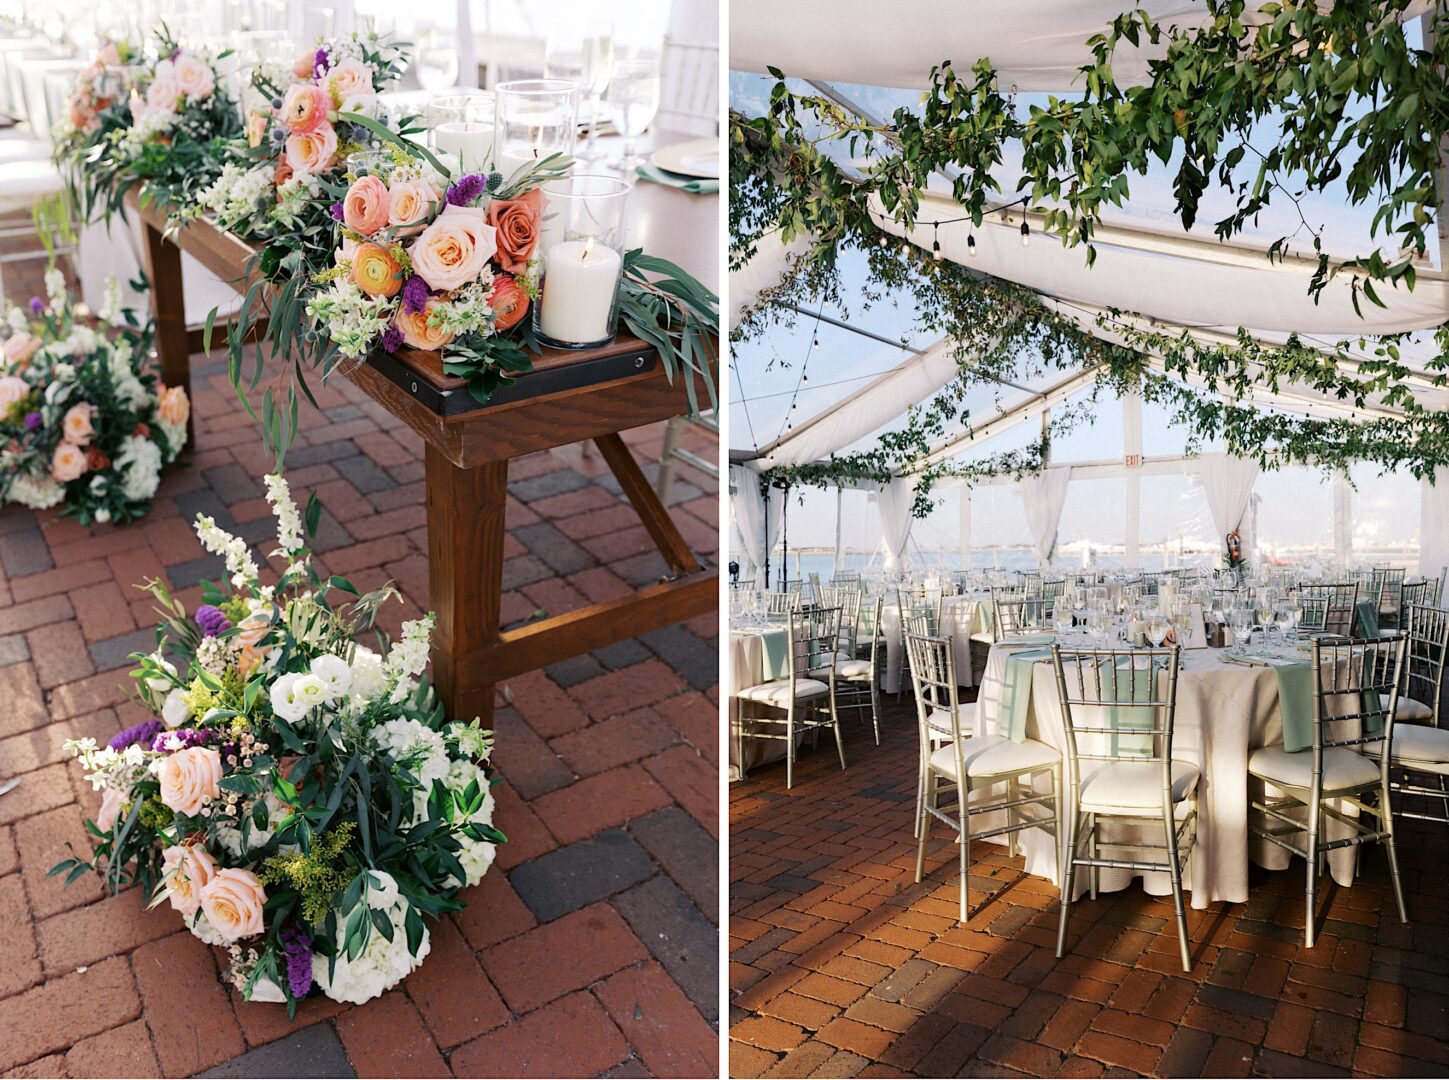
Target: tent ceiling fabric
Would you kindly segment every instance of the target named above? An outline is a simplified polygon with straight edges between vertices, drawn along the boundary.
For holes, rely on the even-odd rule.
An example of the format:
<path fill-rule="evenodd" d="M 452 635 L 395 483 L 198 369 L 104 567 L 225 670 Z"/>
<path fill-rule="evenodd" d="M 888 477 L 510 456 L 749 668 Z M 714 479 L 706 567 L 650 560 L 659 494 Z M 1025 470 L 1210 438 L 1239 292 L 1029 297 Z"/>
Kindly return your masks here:
<path fill-rule="evenodd" d="M 759 239 L 754 256 L 743 266 L 729 273 L 730 297 L 730 327 L 732 331 L 758 301 L 760 293 L 778 285 L 785 275 L 791 259 L 805 252 L 810 247 L 810 237 L 799 236 L 787 246 L 780 241 L 778 233 L 771 233 Z"/>

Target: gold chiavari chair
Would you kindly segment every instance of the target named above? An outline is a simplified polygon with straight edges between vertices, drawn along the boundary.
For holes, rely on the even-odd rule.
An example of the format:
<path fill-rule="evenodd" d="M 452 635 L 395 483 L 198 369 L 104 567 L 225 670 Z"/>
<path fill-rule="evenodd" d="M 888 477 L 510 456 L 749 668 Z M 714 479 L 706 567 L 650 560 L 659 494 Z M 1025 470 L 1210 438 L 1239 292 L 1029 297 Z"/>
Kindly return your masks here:
<path fill-rule="evenodd" d="M 1449 821 L 1449 728 L 1440 727 L 1440 712 L 1446 661 L 1449 657 L 1449 610 L 1412 604 L 1405 609 L 1405 625 L 1408 638 L 1403 678 L 1390 754 L 1396 770 L 1389 787 L 1400 799 L 1394 812 L 1400 817 L 1444 823 Z M 1377 744 L 1369 744 L 1366 748 L 1371 755 L 1378 752 Z M 1419 807 L 1427 799 L 1433 812 L 1426 812 Z"/>
<path fill-rule="evenodd" d="M 1328 599 L 1322 631 L 1346 637 L 1353 636 L 1357 602 L 1359 598 L 1359 583 L 1351 581 L 1346 583 L 1324 584 L 1303 584 L 1297 587 L 1300 599 Z"/>

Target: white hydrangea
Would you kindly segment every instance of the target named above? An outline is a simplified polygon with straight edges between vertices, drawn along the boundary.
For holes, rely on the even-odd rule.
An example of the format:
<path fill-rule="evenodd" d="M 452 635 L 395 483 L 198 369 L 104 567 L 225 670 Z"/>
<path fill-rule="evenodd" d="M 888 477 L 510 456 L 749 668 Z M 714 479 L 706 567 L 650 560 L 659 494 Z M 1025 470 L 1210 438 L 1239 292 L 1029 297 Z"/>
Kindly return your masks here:
<path fill-rule="evenodd" d="M 394 877 L 386 872 L 374 870 L 370 872 L 369 888 L 367 894 L 367 903 L 370 908 L 376 910 L 386 910 L 394 906 L 400 898 L 400 892 Z"/>
<path fill-rule="evenodd" d="M 96 352 L 102 339 L 90 328 L 82 325 L 76 325 L 65 340 L 71 355 L 86 357 Z"/>
<path fill-rule="evenodd" d="M 365 645 L 357 644 L 354 649 L 351 671 L 352 676 L 350 694 L 353 701 L 359 704 L 364 704 L 374 698 L 385 688 L 386 678 L 382 657 Z"/>
<path fill-rule="evenodd" d="M 150 395 L 133 370 L 131 362 L 131 349 L 128 343 L 118 342 L 111 350 L 107 363 L 109 375 L 116 395 L 130 407 L 135 410 L 149 401 Z"/>
<path fill-rule="evenodd" d="M 431 947 L 430 935 L 425 925 L 416 956 L 409 952 L 405 923 L 410 904 L 400 897 L 398 902 L 385 911 L 393 926 L 392 940 L 388 941 L 374 926 L 361 954 L 351 961 L 347 957 L 345 947 L 345 920 L 339 916 L 333 972 L 329 977 L 329 958 L 318 954 L 313 957 L 313 979 L 329 998 L 337 1001 L 361 1004 L 384 993 L 412 973 L 428 955 Z"/>
<path fill-rule="evenodd" d="M 64 497 L 64 489 L 46 473 L 24 473 L 14 477 L 9 489 L 10 498 L 28 508 L 37 510 L 50 508 L 60 502 Z"/>
<path fill-rule="evenodd" d="M 222 946 L 230 944 L 210 922 L 204 911 L 198 908 L 188 927 L 193 935 L 208 945 L 215 945 Z"/>
<path fill-rule="evenodd" d="M 426 669 L 429 656 L 429 645 L 435 619 L 431 612 L 420 619 L 403 622 L 401 638 L 389 651 L 385 664 L 385 673 L 394 686 L 389 700 L 394 704 L 402 701 L 415 689 L 417 677 Z"/>
<path fill-rule="evenodd" d="M 484 800 L 475 812 L 467 817 L 467 821 L 492 825 L 495 801 L 491 793 L 489 780 L 481 768 L 466 760 L 452 760 L 444 783 L 447 790 L 461 794 L 476 779 Z M 457 834 L 461 846 L 456 855 L 465 872 L 465 881 L 460 884 L 452 874 L 441 884 L 445 888 L 451 888 L 476 885 L 492 866 L 496 853 L 496 844 Z M 429 792 L 418 790 L 413 793 L 413 810 L 411 822 L 417 823 L 427 819 Z"/>
<path fill-rule="evenodd" d="M 398 717 L 373 728 L 372 737 L 378 749 L 385 751 L 417 777 L 425 790 L 431 789 L 433 782 L 447 778 L 450 765 L 444 738 L 440 733 L 415 720 Z"/>
<path fill-rule="evenodd" d="M 155 493 L 159 484 L 160 472 L 163 462 L 160 448 L 151 440 L 142 436 L 132 435 L 125 439 L 114 463 L 116 470 L 122 474 L 122 489 L 126 498 L 132 500 L 150 499 Z"/>
<path fill-rule="evenodd" d="M 233 587 L 243 589 L 248 583 L 256 580 L 259 575 L 258 568 L 245 542 L 219 528 L 212 517 L 198 513 L 194 527 L 201 543 L 210 553 L 224 556 L 227 570 L 230 574 Z"/>
<path fill-rule="evenodd" d="M 391 318 L 394 303 L 386 298 L 369 298 L 347 277 L 336 281 L 327 289 L 316 294 L 307 306 L 307 314 L 328 336 L 345 357 L 355 358 L 365 354 L 373 342 L 386 328 Z"/>

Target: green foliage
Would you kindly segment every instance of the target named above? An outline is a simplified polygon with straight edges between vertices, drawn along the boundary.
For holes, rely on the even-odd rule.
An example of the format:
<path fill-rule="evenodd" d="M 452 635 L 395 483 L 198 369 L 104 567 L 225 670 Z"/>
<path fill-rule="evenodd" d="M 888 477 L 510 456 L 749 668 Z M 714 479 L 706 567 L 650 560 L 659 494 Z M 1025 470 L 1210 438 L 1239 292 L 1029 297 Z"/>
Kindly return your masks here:
<path fill-rule="evenodd" d="M 334 897 L 346 887 L 351 876 L 343 857 L 352 842 L 357 827 L 355 822 L 346 820 L 312 839 L 310 852 L 299 851 L 275 855 L 266 860 L 258 877 L 264 884 L 289 886 L 302 896 L 302 917 L 313 926 L 320 925 L 332 908 Z"/>

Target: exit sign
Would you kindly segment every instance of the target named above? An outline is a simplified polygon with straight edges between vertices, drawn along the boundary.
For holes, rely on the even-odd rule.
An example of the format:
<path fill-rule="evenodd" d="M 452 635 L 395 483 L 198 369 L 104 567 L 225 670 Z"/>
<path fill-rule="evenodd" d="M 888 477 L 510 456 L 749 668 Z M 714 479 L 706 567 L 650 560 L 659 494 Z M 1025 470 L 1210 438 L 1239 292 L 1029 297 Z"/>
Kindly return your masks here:
<path fill-rule="evenodd" d="M 1142 454 L 1127 454 L 1125 457 L 1125 465 L 1128 467 L 1139 467 L 1142 463 Z"/>

